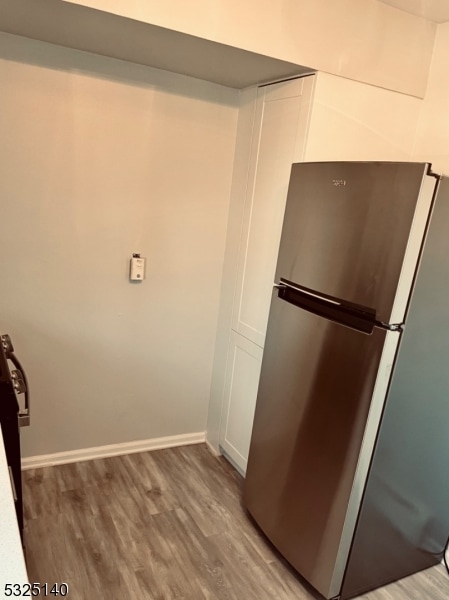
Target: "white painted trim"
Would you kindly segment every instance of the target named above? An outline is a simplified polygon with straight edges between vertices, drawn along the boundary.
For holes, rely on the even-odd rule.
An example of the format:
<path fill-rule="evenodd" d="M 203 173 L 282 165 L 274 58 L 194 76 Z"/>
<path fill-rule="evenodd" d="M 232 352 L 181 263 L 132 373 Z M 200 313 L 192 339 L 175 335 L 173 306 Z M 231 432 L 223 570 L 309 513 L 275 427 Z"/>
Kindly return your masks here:
<path fill-rule="evenodd" d="M 22 470 L 79 462 L 101 458 L 123 455 L 167 448 L 202 443 L 206 442 L 206 432 L 198 432 L 196 433 L 184 434 L 115 444 L 81 449 L 44 455 L 40 455 L 24 458 L 22 460 Z"/>
<path fill-rule="evenodd" d="M 208 449 L 211 453 L 213 455 L 217 457 L 221 456 L 222 454 L 220 446 L 217 448 L 206 438 L 205 442 Z"/>
<path fill-rule="evenodd" d="M 244 466 L 240 465 L 238 459 L 236 462 L 234 455 L 233 449 L 234 448 L 230 447 L 226 449 L 220 446 L 220 450 L 221 450 L 224 457 L 234 468 L 244 479 L 246 476 L 247 460 L 244 460 Z M 236 453 L 236 457 L 240 456 L 239 453 Z"/>

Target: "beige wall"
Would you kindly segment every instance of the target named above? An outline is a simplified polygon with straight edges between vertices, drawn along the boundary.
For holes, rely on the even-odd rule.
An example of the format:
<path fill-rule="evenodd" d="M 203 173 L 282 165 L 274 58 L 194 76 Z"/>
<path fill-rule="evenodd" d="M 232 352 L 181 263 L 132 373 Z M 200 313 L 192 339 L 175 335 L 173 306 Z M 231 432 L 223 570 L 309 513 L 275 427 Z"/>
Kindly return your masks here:
<path fill-rule="evenodd" d="M 209 83 L 3 34 L 0 38 L 0 192 L 1 212 L 0 225 L 1 261 L 0 330 L 11 334 L 31 382 L 33 409 L 32 425 L 22 436 L 25 456 L 206 430 L 207 412 L 236 130 L 238 92 Z M 133 251 L 147 256 L 147 280 L 141 284 L 128 283 L 128 259 Z"/>
<path fill-rule="evenodd" d="M 449 22 L 438 26 L 427 92 L 423 103 L 414 150 L 414 159 L 432 162 L 434 170 L 449 175 L 449 114 L 448 110 L 449 104 Z"/>
<path fill-rule="evenodd" d="M 375 0 L 258 0 L 164 0 L 68 0 L 72 3 L 97 9 L 230 45 L 330 73 L 419 96 L 424 95 L 436 26 L 428 21 L 393 8 Z"/>
<path fill-rule="evenodd" d="M 422 100 L 414 97 L 324 73 L 318 73 L 316 77 L 315 90 L 305 154 L 305 161 L 347 160 L 372 161 L 406 161 L 411 159 L 413 146 Z"/>

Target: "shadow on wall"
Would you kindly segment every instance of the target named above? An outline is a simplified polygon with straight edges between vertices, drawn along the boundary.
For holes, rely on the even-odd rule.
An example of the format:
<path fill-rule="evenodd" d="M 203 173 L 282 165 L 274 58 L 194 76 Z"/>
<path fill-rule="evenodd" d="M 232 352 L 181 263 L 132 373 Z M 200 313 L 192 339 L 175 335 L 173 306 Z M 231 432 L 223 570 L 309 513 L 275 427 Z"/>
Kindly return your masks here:
<path fill-rule="evenodd" d="M 0 60 L 13 61 L 45 68 L 80 74 L 124 84 L 146 88 L 161 89 L 166 93 L 193 98 L 204 101 L 208 101 L 234 107 L 238 107 L 238 92 L 234 89 L 184 75 L 171 73 L 170 81 L 166 79 L 166 71 L 93 53 L 77 50 L 0 32 Z"/>
<path fill-rule="evenodd" d="M 23 434 L 24 455 L 44 454 L 107 444 L 205 431 L 236 133 L 238 92 L 216 84 L 0 33 L 0 129 L 1 199 L 0 240 L 4 249 L 0 269 L 0 330 L 10 334 L 30 378 L 33 406 L 33 425 Z M 147 280 L 140 286 L 129 284 L 126 264 L 133 251 L 147 257 Z"/>

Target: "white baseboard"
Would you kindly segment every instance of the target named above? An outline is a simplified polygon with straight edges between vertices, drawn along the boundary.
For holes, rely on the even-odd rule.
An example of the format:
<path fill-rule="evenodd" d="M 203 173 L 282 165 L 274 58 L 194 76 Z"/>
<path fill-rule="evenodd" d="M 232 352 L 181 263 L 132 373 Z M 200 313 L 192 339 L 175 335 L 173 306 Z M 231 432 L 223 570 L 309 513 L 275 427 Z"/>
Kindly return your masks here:
<path fill-rule="evenodd" d="M 186 434 L 115 444 L 81 449 L 44 455 L 40 455 L 28 457 L 22 459 L 22 470 L 26 470 L 57 465 L 91 460 L 108 457 L 123 455 L 167 448 L 202 443 L 206 442 L 206 436 L 205 432 L 199 432 L 197 433 Z"/>

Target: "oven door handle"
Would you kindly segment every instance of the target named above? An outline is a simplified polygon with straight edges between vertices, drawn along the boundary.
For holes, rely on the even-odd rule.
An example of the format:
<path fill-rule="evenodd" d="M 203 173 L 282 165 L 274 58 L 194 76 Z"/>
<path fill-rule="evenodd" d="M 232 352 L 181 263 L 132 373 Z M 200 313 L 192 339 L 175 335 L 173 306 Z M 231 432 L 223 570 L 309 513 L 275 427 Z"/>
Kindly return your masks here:
<path fill-rule="evenodd" d="M 8 466 L 9 475 L 10 479 L 11 488 L 14 500 L 16 503 L 18 500 L 18 498 L 15 485 L 14 478 L 11 466 Z"/>
<path fill-rule="evenodd" d="M 22 427 L 28 426 L 30 425 L 31 415 L 30 416 L 29 402 L 28 405 L 24 407 L 26 408 L 20 410 L 18 414 L 18 418 L 19 426 Z"/>
<path fill-rule="evenodd" d="M 8 353 L 8 360 L 9 358 L 17 369 L 11 373 L 14 387 L 17 393 L 24 393 L 25 408 L 19 410 L 18 417 L 19 427 L 30 426 L 31 415 L 29 386 L 25 372 L 19 360 L 13 352 Z"/>

